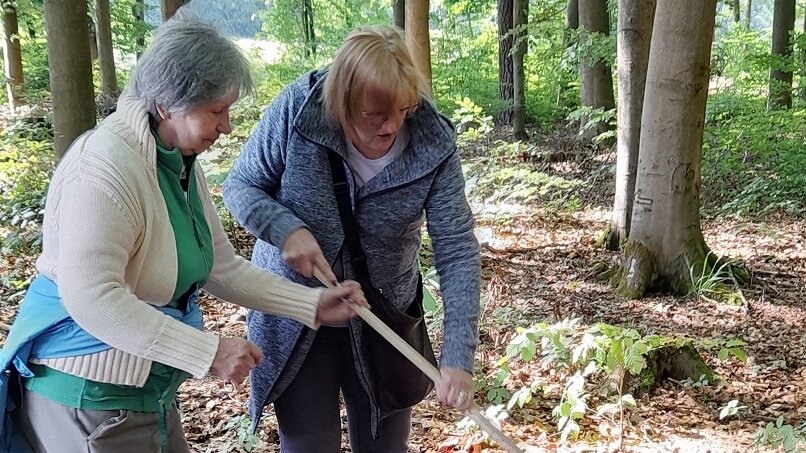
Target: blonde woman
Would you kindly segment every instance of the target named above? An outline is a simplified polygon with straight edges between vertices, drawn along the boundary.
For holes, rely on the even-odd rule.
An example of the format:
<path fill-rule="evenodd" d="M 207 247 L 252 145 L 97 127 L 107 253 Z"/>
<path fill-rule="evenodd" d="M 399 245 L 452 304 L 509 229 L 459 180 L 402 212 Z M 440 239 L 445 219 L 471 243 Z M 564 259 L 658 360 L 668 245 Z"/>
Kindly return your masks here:
<path fill-rule="evenodd" d="M 418 253 L 425 216 L 432 242 L 444 303 L 444 334 L 440 362 L 442 382 L 436 393 L 442 402 L 466 411 L 472 401 L 472 378 L 479 309 L 480 265 L 478 244 L 473 234 L 473 219 L 464 194 L 464 182 L 452 127 L 424 93 L 424 84 L 414 67 L 399 30 L 381 25 L 356 29 L 346 39 L 328 68 L 303 75 L 272 102 L 223 185 L 226 207 L 258 238 L 251 261 L 259 266 L 300 283 L 318 285 L 311 277 L 315 268 L 327 273 L 328 279 L 355 277 L 356 267 L 349 257 L 331 176 L 330 157 L 335 156 L 346 171 L 352 207 L 372 284 L 401 312 L 418 302 L 422 289 L 419 279 Z M 265 406 L 274 402 L 283 453 L 340 452 L 340 392 L 346 404 L 349 435 L 352 452 L 407 452 L 411 412 L 410 406 L 388 414 L 380 410 L 372 393 L 371 366 L 361 355 L 361 322 L 353 319 L 346 327 L 323 328 L 315 332 L 301 324 L 254 311 L 248 316 L 249 338 L 262 348 L 266 360 L 253 370 L 250 403 L 251 420 L 257 423 Z"/>

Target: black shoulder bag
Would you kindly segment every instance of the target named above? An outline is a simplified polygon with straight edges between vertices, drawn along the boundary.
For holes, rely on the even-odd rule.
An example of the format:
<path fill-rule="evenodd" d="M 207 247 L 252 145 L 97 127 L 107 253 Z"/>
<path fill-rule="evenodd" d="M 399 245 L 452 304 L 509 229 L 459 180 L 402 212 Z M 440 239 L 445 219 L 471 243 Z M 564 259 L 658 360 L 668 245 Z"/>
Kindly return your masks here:
<path fill-rule="evenodd" d="M 436 361 L 426 328 L 422 303 L 423 296 L 421 279 L 414 299 L 405 313 L 399 311 L 376 289 L 372 286 L 352 207 L 343 161 L 336 153 L 329 152 L 330 165 L 336 199 L 353 269 L 374 314 L 424 357 L 436 366 Z M 404 408 L 410 407 L 422 401 L 433 388 L 433 382 L 370 326 L 364 322 L 362 327 L 361 352 L 364 358 L 365 370 L 371 377 L 371 396 L 374 400 L 382 417 Z"/>

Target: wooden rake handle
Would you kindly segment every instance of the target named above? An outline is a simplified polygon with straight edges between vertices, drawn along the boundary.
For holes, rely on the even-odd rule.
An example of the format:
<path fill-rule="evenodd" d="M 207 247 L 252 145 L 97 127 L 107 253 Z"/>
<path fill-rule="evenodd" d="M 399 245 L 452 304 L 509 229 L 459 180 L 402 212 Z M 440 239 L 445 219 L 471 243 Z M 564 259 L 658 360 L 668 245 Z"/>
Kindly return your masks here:
<path fill-rule="evenodd" d="M 359 316 L 428 377 L 438 386 L 441 380 L 441 375 L 440 371 L 384 323 L 367 308 L 359 305 L 351 306 Z M 510 453 L 524 453 L 511 438 L 510 438 L 485 416 L 481 407 L 472 401 L 469 411 L 470 418 L 496 441 L 502 447 Z M 335 286 L 325 278 L 323 273 L 318 267 L 314 267 L 314 275 L 326 288 Z"/>

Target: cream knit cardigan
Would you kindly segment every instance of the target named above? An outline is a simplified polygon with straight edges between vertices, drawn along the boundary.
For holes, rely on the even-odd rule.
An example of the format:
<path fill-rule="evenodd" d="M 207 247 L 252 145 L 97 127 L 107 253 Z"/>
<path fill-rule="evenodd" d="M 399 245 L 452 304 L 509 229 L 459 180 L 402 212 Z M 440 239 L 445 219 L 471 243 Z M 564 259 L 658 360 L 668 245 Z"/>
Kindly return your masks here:
<path fill-rule="evenodd" d="M 49 188 L 43 230 L 43 252 L 36 264 L 39 271 L 56 283 L 65 308 L 78 325 L 112 348 L 99 354 L 38 361 L 70 374 L 101 382 L 143 386 L 148 376 L 153 360 L 185 371 L 200 379 L 210 368 L 218 347 L 219 337 L 197 330 L 151 307 L 167 305 L 175 291 L 177 268 L 176 242 L 163 196 L 158 184 L 156 165 L 157 153 L 146 111 L 140 102 L 125 94 L 119 99 L 117 111 L 107 118 L 94 130 L 77 139 L 57 167 Z M 242 306 L 290 318 L 316 329 L 316 311 L 322 290 L 308 288 L 280 278 L 253 266 L 235 253 L 218 218 L 200 165 L 195 165 L 199 191 L 214 243 L 214 265 L 204 289 L 216 296 Z"/>

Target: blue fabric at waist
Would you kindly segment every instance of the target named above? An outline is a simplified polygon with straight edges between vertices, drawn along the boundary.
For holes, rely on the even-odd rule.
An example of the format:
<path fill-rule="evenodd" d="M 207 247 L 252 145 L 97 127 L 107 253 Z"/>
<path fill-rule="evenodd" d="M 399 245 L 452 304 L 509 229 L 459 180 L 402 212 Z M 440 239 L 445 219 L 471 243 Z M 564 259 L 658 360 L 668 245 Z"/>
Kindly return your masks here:
<path fill-rule="evenodd" d="M 96 353 L 112 348 L 91 335 L 79 326 L 70 316 L 64 307 L 60 298 L 57 285 L 45 276 L 39 275 L 32 283 L 21 307 L 16 323 L 23 321 L 29 316 L 45 317 L 51 320 L 52 324 L 40 332 L 33 339 L 31 358 L 47 359 L 76 356 Z M 194 294 L 188 301 L 186 313 L 177 309 L 166 307 L 153 307 L 186 324 L 202 330 L 203 318 L 202 313 L 199 308 Z"/>

